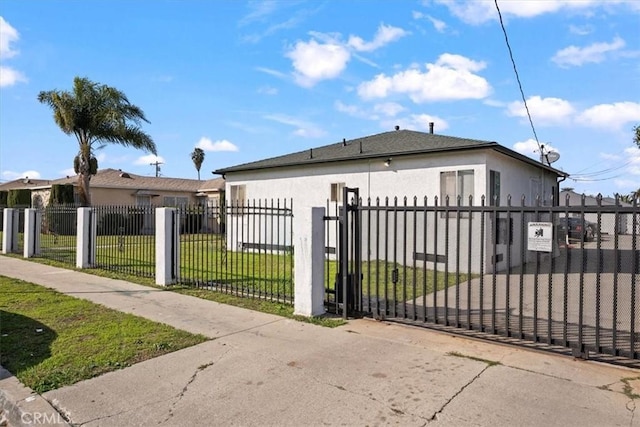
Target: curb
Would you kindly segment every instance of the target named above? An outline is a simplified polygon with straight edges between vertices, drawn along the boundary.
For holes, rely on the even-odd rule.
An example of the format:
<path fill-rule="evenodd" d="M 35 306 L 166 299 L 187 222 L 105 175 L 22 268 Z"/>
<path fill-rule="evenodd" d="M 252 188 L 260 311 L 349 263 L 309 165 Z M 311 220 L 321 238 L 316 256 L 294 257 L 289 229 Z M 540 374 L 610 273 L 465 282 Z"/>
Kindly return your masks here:
<path fill-rule="evenodd" d="M 59 412 L 43 397 L 24 385 L 12 374 L 0 365 L 0 426 L 5 424 L 10 427 L 42 425 L 71 426 Z"/>

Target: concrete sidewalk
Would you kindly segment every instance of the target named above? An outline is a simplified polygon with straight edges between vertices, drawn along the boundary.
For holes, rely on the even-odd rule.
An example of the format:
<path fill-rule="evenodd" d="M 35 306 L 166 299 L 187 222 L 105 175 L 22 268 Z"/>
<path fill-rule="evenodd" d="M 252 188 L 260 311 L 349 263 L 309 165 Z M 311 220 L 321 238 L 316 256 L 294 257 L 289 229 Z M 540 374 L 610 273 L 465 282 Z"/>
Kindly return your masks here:
<path fill-rule="evenodd" d="M 0 371 L 0 403 L 18 405 L 25 411 L 57 411 L 68 415 L 72 425 L 104 426 L 265 425 L 441 425 L 446 426 L 477 425 L 640 426 L 640 410 L 624 391 L 625 384 L 640 395 L 640 380 L 625 380 L 640 377 L 639 371 L 517 348 L 483 342 L 426 330 L 366 320 L 355 320 L 340 328 L 330 329 L 124 282 L 0 256 L 0 275 L 22 279 L 117 309 L 216 339 L 33 398 L 28 402 L 14 377 L 4 378 Z M 37 410 L 28 407 L 32 403 L 39 405 Z M 501 362 L 496 366 L 486 361 Z"/>

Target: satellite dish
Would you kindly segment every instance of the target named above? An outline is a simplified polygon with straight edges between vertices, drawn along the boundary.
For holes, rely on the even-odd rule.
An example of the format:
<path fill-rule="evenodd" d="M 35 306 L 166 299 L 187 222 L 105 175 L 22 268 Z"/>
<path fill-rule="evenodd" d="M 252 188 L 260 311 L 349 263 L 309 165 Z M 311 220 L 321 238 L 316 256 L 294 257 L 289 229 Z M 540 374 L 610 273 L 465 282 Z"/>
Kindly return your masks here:
<path fill-rule="evenodd" d="M 551 151 L 546 154 L 546 156 L 547 162 L 550 164 L 555 162 L 560 158 L 560 154 L 559 153 L 554 151 Z"/>

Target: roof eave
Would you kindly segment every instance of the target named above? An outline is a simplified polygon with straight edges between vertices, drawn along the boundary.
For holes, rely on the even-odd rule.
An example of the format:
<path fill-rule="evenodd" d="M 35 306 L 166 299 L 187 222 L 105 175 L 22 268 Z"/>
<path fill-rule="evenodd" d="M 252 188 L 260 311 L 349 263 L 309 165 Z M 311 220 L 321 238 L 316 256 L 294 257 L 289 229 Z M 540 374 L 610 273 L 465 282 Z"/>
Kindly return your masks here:
<path fill-rule="evenodd" d="M 212 172 L 221 175 L 231 172 L 238 172 L 279 168 L 283 167 L 302 166 L 313 164 L 333 163 L 350 161 L 365 160 L 379 158 L 394 157 L 409 156 L 419 154 L 425 154 L 446 152 L 492 148 L 499 145 L 495 142 L 491 142 L 484 145 L 478 146 L 473 146 L 449 147 L 424 150 L 419 150 L 396 152 L 392 152 L 365 154 L 361 154 L 357 157 L 349 157 L 330 159 L 307 159 L 304 161 L 298 161 L 273 165 L 256 166 L 250 167 L 248 164 L 246 167 L 240 166 L 221 169 Z"/>

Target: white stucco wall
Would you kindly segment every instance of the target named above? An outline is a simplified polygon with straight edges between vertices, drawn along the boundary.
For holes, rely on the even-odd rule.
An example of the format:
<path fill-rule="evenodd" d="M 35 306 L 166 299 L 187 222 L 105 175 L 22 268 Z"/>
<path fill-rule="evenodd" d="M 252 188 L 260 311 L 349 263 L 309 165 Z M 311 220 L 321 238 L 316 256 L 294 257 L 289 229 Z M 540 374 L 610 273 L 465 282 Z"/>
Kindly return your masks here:
<path fill-rule="evenodd" d="M 373 206 L 380 197 L 379 203 L 393 205 L 396 196 L 398 205 L 403 205 L 406 196 L 408 205 L 413 205 L 413 198 L 418 197 L 418 205 L 423 205 L 425 195 L 429 206 L 433 205 L 436 197 L 440 198 L 440 172 L 467 170 L 474 170 L 474 196 L 473 205 L 480 206 L 482 195 L 487 197 L 485 204 L 489 206 L 489 175 L 491 170 L 500 172 L 501 182 L 500 200 L 502 205 L 506 205 L 508 195 L 512 194 L 512 205 L 520 207 L 523 194 L 527 206 L 534 206 L 538 188 L 543 190 L 543 199 L 549 203 L 556 184 L 556 175 L 492 150 L 479 151 L 408 156 L 392 158 L 389 167 L 385 166 L 385 158 L 341 162 L 230 173 L 226 175 L 226 195 L 231 196 L 231 186 L 244 185 L 246 198 L 253 204 L 260 200 L 293 199 L 293 211 L 315 207 L 326 207 L 331 194 L 331 183 L 344 183 L 347 187 L 358 188 L 360 196 L 365 203 L 370 198 Z M 485 240 L 479 244 L 479 215 L 472 225 L 472 249 L 460 248 L 460 259 L 450 255 L 457 252 L 453 219 L 442 218 L 438 215 L 438 236 L 444 241 L 444 225 L 448 220 L 450 227 L 448 268 L 454 268 L 457 263 L 466 267 L 471 252 L 472 268 L 475 272 L 480 271 L 479 249 L 484 244 L 485 264 L 482 269 L 486 272 L 493 271 L 492 258 L 494 247 L 491 239 L 493 223 L 489 217 L 485 217 Z M 396 255 L 396 259 L 412 263 L 414 259 L 413 236 L 407 240 L 402 236 L 401 246 L 409 248 L 406 255 L 403 248 Z M 506 245 L 496 245 L 496 253 L 504 255 L 497 267 L 498 271 L 506 266 Z M 401 217 L 398 227 L 388 238 L 393 241 L 400 237 L 404 221 Z M 421 225 L 423 221 L 418 220 L 416 248 L 423 246 Z M 512 251 L 511 265 L 517 265 L 521 262 L 519 251 Z M 468 236 L 468 222 L 462 220 L 461 236 Z M 427 240 L 427 253 L 433 252 L 432 236 Z M 437 255 L 444 254 L 446 244 L 442 243 L 437 248 Z M 520 235 L 513 235 L 513 245 L 520 244 Z M 333 202 L 329 214 L 335 214 Z M 367 249 L 368 241 L 364 240 L 363 250 Z M 328 241 L 327 246 L 334 246 L 336 242 Z M 373 253 L 372 259 L 382 255 Z M 468 204 L 468 200 L 463 200 L 462 205 Z M 439 200 L 438 204 L 443 205 L 445 201 Z M 455 205 L 456 201 L 450 201 L 450 205 Z M 540 185 L 532 186 L 536 181 Z M 411 237 L 414 231 L 410 228 Z"/>

